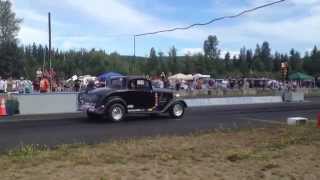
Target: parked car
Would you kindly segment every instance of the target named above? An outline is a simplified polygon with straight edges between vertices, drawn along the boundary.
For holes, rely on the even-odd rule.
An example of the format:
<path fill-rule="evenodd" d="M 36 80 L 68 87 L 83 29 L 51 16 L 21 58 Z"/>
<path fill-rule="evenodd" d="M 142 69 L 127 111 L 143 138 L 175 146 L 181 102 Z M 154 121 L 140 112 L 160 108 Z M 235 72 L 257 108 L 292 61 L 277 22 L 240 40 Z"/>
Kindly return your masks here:
<path fill-rule="evenodd" d="M 157 115 L 169 113 L 172 118 L 182 118 L 187 107 L 186 103 L 181 99 L 179 94 L 171 90 L 165 89 L 153 88 L 151 82 L 145 78 L 141 77 L 133 77 L 129 76 L 127 77 L 120 77 L 111 80 L 111 84 L 106 88 L 98 88 L 88 91 L 80 93 L 78 97 L 79 109 L 80 110 L 86 113 L 89 118 L 95 118 L 105 116 L 112 121 L 118 122 L 124 119 L 127 114 L 146 114 Z"/>

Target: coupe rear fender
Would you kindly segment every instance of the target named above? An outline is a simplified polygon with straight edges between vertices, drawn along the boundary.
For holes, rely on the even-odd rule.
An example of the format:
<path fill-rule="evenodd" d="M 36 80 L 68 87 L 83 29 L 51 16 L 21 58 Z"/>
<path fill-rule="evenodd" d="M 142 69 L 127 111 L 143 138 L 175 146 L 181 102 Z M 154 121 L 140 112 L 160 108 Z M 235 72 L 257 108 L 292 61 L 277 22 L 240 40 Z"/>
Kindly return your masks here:
<path fill-rule="evenodd" d="M 120 97 L 113 96 L 105 98 L 104 102 L 105 108 L 106 109 L 113 104 L 118 103 L 122 104 L 124 107 L 127 107 L 127 103 Z"/>
<path fill-rule="evenodd" d="M 176 99 L 174 100 L 173 100 L 169 103 L 168 103 L 164 109 L 163 108 L 162 113 L 165 113 L 171 108 L 169 107 L 173 107 L 171 106 L 177 103 L 181 103 L 186 109 L 188 107 L 185 101 L 180 99 Z"/>

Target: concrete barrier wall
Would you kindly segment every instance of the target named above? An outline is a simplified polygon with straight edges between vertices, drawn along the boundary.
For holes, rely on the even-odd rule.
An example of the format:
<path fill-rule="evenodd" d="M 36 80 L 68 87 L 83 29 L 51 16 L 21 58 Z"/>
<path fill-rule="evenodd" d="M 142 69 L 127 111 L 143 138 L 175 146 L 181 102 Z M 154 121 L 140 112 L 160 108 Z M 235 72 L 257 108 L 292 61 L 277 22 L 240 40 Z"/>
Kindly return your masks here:
<path fill-rule="evenodd" d="M 202 98 L 194 99 L 187 99 L 185 100 L 188 106 L 191 107 L 198 107 L 209 106 L 228 105 L 233 105 L 250 104 L 254 104 L 273 103 L 279 103 L 283 102 L 282 97 L 280 96 L 266 96 L 262 97 L 234 97 L 218 98 L 214 98 L 200 99 Z"/>
<path fill-rule="evenodd" d="M 18 95 L 16 96 L 19 102 L 19 109 L 21 115 L 42 114 L 70 113 L 77 112 L 77 93 L 60 93 L 56 94 L 44 94 L 22 95 Z M 187 99 L 185 100 L 189 107 L 217 106 L 220 105 L 233 105 L 250 104 L 273 103 L 278 103 L 282 102 L 282 96 L 266 96 L 264 97 L 238 97 L 216 98 L 205 98 Z"/>
<path fill-rule="evenodd" d="M 76 112 L 77 110 L 77 93 L 59 93 L 55 94 L 41 94 L 21 95 L 17 95 L 17 98 L 19 102 L 19 106 L 20 114 L 24 115 L 37 114 L 44 114 L 65 113 L 69 113 Z"/>

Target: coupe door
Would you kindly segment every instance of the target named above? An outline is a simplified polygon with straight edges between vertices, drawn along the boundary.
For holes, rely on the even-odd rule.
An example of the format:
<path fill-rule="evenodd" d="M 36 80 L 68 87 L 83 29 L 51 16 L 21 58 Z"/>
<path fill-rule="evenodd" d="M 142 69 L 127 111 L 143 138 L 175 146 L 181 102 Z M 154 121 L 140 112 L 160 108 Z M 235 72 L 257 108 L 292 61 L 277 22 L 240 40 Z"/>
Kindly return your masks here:
<path fill-rule="evenodd" d="M 143 80 L 133 80 L 133 82 L 131 82 L 132 86 L 136 86 L 134 87 L 135 88 L 131 87 L 128 93 L 128 109 L 139 110 L 148 110 L 154 107 L 155 103 L 155 94 L 152 89 L 152 87 L 149 81 L 145 80 L 141 79 Z"/>

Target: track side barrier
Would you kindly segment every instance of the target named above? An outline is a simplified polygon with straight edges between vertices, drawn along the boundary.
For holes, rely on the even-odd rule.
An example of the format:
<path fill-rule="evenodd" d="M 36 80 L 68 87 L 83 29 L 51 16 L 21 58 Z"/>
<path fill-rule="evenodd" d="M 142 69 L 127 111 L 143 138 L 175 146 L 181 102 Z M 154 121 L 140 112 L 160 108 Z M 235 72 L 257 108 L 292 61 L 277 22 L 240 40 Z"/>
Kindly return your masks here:
<path fill-rule="evenodd" d="M 23 115 L 44 114 L 68 113 L 72 113 L 77 111 L 77 97 L 78 93 L 50 93 L 46 94 L 36 94 L 16 95 L 16 96 L 19 102 L 19 106 L 20 114 Z"/>
<path fill-rule="evenodd" d="M 283 100 L 281 96 L 262 96 L 260 97 L 235 97 L 215 98 L 205 98 L 187 99 L 185 100 L 189 108 L 190 107 L 196 107 L 213 106 L 232 105 L 254 104 L 276 103 L 280 103 L 284 101 Z"/>
<path fill-rule="evenodd" d="M 11 106 L 8 102 L 8 97 L 6 105 L 8 113 L 8 109 L 10 109 L 10 115 L 16 114 L 19 112 L 20 115 L 30 115 L 53 114 L 76 113 L 78 108 L 77 99 L 78 93 L 50 93 L 46 94 L 33 94 L 15 95 L 11 96 L 11 99 L 16 99 L 15 101 L 11 101 Z M 232 97 L 210 98 L 202 98 L 184 99 L 189 107 L 219 106 L 224 105 L 233 105 L 252 104 L 275 103 L 279 103 L 283 102 L 281 96 L 264 96 L 260 97 Z M 14 103 L 15 108 L 9 108 L 8 105 L 12 107 Z"/>

